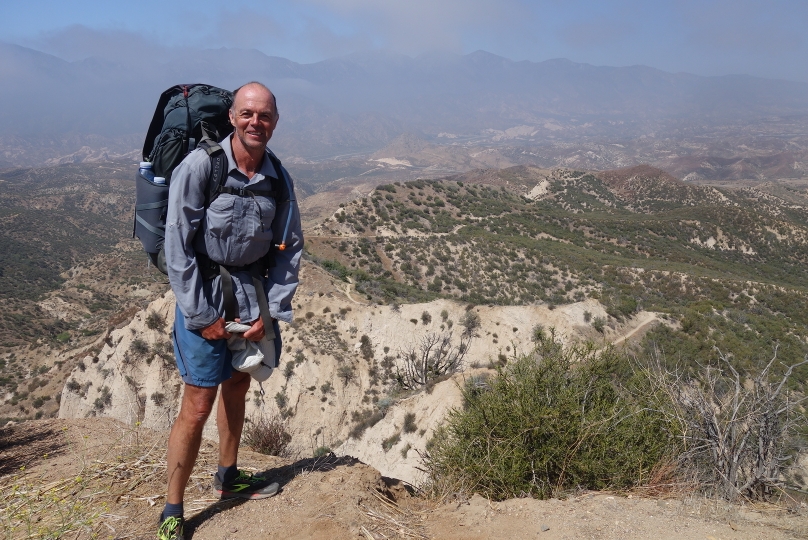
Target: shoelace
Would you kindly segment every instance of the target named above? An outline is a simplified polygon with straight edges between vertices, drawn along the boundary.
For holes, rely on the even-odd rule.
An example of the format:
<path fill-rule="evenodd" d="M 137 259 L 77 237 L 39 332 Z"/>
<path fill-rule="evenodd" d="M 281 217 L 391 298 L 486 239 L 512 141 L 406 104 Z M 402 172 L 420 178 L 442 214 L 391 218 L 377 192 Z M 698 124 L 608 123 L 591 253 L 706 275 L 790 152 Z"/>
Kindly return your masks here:
<path fill-rule="evenodd" d="M 175 516 L 169 516 L 162 522 L 158 530 L 159 539 L 161 540 L 165 539 L 167 540 L 171 539 L 174 533 L 178 532 L 182 524 L 182 519 Z"/>

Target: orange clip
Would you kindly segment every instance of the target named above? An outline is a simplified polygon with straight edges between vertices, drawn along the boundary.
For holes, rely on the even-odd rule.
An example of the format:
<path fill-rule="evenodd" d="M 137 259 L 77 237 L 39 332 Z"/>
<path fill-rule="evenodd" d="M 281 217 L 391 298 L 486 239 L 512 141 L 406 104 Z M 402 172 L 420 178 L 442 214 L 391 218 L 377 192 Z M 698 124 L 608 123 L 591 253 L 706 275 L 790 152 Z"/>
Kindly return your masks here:
<path fill-rule="evenodd" d="M 280 251 L 284 251 L 286 248 L 286 244 L 284 243 L 280 243 L 282 244 L 278 245 L 278 250 Z"/>

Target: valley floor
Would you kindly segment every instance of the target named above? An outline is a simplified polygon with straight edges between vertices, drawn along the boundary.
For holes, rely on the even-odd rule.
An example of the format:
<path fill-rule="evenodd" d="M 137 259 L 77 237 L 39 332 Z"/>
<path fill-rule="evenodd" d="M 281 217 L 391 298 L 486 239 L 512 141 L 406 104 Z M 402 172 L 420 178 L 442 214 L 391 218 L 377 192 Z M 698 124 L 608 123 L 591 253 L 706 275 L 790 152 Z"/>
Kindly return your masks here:
<path fill-rule="evenodd" d="M 724 540 L 799 538 L 808 534 L 808 509 L 803 505 L 732 506 L 693 497 L 648 498 L 639 493 L 579 493 L 562 500 L 515 499 L 497 503 L 475 495 L 468 499 L 457 494 L 441 502 L 422 499 L 400 481 L 382 477 L 376 470 L 351 457 L 330 455 L 317 459 L 279 458 L 243 451 L 241 464 L 272 475 L 281 483 L 282 491 L 275 497 L 259 501 L 218 501 L 209 485 L 218 452 L 215 444 L 205 440 L 186 497 L 187 537 L 199 540 L 228 538 L 359 539 L 405 538 L 410 539 L 606 539 L 629 538 Z M 166 433 L 128 426 L 110 419 L 66 419 L 29 422 L 5 427 L 0 433 L 0 523 L 5 538 L 81 538 L 152 539 L 164 500 Z"/>

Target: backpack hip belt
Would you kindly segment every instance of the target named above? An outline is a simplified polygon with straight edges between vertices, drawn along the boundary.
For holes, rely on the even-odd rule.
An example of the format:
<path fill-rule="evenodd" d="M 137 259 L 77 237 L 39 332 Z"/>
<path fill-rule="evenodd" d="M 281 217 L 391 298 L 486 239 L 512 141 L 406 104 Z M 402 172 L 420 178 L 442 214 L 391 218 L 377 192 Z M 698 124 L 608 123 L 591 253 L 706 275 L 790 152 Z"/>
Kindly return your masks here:
<path fill-rule="evenodd" d="M 238 315 L 238 307 L 234 291 L 231 273 L 246 271 L 251 275 L 252 282 L 258 301 L 260 316 L 263 323 L 266 337 L 269 341 L 275 338 L 275 334 L 269 309 L 265 290 L 263 286 L 263 280 L 267 275 L 269 269 L 274 265 L 271 249 L 264 257 L 246 266 L 232 266 L 217 263 L 201 253 L 196 255 L 198 267 L 204 280 L 212 280 L 217 276 L 221 276 L 222 295 L 226 321 L 234 321 Z"/>

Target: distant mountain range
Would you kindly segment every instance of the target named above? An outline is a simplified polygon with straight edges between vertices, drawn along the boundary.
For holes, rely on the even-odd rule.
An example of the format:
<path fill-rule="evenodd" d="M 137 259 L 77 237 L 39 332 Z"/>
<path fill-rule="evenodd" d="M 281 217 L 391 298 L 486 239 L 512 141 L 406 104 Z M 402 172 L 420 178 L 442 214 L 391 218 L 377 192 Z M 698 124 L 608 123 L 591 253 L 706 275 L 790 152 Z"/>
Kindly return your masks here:
<path fill-rule="evenodd" d="M 464 55 L 435 54 L 410 57 L 385 53 L 357 54 L 305 65 L 252 50 L 222 49 L 183 53 L 167 59 L 153 58 L 116 62 L 94 58 L 71 62 L 18 45 L 0 43 L 0 168 L 126 156 L 134 160 L 161 90 L 181 82 L 205 82 L 231 89 L 252 79 L 266 82 L 277 94 L 282 120 L 273 145 L 287 156 L 310 160 L 377 151 L 403 133 L 413 133 L 432 143 L 476 145 L 538 146 L 549 143 L 620 142 L 646 137 L 683 139 L 744 133 L 762 137 L 804 137 L 808 132 L 808 84 L 743 76 L 708 77 L 668 73 L 645 66 L 601 67 L 560 59 L 541 62 L 516 62 L 482 51 Z"/>

